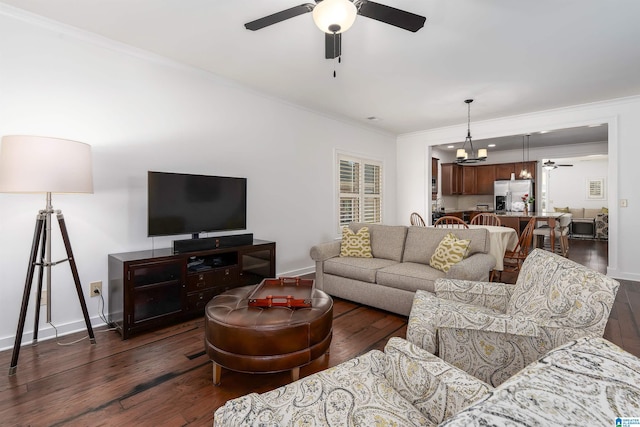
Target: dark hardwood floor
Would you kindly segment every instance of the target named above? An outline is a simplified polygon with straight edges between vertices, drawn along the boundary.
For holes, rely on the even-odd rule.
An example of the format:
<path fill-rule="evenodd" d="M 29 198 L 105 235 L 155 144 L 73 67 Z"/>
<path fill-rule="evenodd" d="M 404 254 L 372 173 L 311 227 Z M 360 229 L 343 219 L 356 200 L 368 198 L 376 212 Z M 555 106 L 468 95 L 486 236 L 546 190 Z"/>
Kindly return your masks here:
<path fill-rule="evenodd" d="M 213 411 L 229 399 L 251 392 L 264 392 L 290 382 L 289 373 L 254 375 L 223 371 L 221 387 L 214 387 L 211 382 L 212 366 L 203 350 L 203 318 L 198 318 L 177 325 L 122 341 L 116 332 L 96 329 L 97 345 L 92 345 L 86 340 L 70 346 L 58 346 L 55 340 L 44 341 L 35 346 L 25 345 L 21 351 L 17 374 L 11 378 L 7 376 L 12 351 L 0 352 L 0 425 L 23 426 L 109 426 L 128 425 L 151 426 L 212 426 Z M 391 336 L 406 336 L 406 318 L 336 298 L 334 310 L 334 333 L 330 354 L 301 369 L 301 377 L 337 364 L 373 349 L 382 349 Z M 640 283 L 622 281 L 604 337 L 640 357 Z M 606 271 L 606 242 L 571 241 L 570 258 L 600 271 Z M 79 333 L 59 338 L 63 342 L 70 342 L 84 335 Z"/>

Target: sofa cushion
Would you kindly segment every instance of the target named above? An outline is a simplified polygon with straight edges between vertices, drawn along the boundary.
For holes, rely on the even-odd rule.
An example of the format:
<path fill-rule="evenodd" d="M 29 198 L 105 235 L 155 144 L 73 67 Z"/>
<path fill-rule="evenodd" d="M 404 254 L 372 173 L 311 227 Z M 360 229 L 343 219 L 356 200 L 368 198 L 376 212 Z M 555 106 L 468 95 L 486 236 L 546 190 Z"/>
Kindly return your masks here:
<path fill-rule="evenodd" d="M 324 262 L 323 272 L 343 277 L 372 283 L 376 283 L 376 275 L 378 270 L 382 268 L 397 264 L 395 261 L 378 258 L 335 257 Z"/>
<path fill-rule="evenodd" d="M 381 258 L 400 262 L 402 259 L 407 231 L 407 227 L 403 226 L 395 226 L 357 223 L 353 223 L 349 225 L 352 230 L 356 231 L 364 227 L 368 227 L 371 238 L 372 253 L 375 258 Z"/>
<path fill-rule="evenodd" d="M 340 257 L 348 257 L 371 258 L 373 257 L 371 248 L 370 237 L 368 227 L 362 227 L 356 233 L 347 227 L 344 227 L 342 231 L 342 240 L 341 244 Z"/>
<path fill-rule="evenodd" d="M 408 229 L 403 259 L 403 262 L 413 262 L 417 263 L 428 264 L 432 256 L 442 239 L 453 230 L 445 228 L 425 227 L 412 226 Z M 456 229 L 452 232 L 460 239 L 467 239 L 471 241 L 468 250 L 467 257 L 477 253 L 488 253 L 489 249 L 489 235 L 486 229 L 479 228 L 477 229 Z"/>
<path fill-rule="evenodd" d="M 601 209 L 589 209 L 585 208 L 584 211 L 584 217 L 587 218 L 596 218 L 599 213 L 601 213 Z"/>
<path fill-rule="evenodd" d="M 450 232 L 442 239 L 431 258 L 429 264 L 432 267 L 447 273 L 451 267 L 451 266 L 461 261 L 465 258 L 471 241 L 467 239 L 458 239 L 454 234 Z"/>
<path fill-rule="evenodd" d="M 576 219 L 580 219 L 585 218 L 584 213 L 584 208 L 570 208 L 569 211 L 569 213 L 571 213 L 574 220 Z"/>
<path fill-rule="evenodd" d="M 445 277 L 446 273 L 420 263 L 404 262 L 378 270 L 377 275 L 377 283 L 380 285 L 414 292 L 419 289 L 434 293 L 434 283 L 437 278 Z"/>

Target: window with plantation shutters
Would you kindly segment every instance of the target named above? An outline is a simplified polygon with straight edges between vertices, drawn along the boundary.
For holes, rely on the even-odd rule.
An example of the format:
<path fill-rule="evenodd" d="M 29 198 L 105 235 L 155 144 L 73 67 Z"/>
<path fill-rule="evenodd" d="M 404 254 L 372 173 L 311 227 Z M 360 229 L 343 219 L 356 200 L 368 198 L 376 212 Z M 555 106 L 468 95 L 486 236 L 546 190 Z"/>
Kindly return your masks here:
<path fill-rule="evenodd" d="M 338 155 L 339 187 L 339 222 L 340 228 L 352 222 L 382 223 L 382 166 L 378 162 L 341 155 Z"/>

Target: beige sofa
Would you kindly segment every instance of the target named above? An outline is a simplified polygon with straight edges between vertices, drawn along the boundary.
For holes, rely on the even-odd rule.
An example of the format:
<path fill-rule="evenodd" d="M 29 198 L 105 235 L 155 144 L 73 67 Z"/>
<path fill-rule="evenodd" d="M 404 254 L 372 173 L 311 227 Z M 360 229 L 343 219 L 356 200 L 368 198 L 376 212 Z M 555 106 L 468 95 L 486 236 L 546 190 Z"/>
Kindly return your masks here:
<path fill-rule="evenodd" d="M 333 296 L 346 299 L 406 316 L 410 313 L 415 291 L 420 290 L 434 292 L 434 281 L 439 278 L 452 278 L 465 280 L 488 281 L 490 272 L 495 266 L 495 258 L 489 254 L 489 235 L 486 229 L 452 229 L 411 226 L 412 227 L 363 224 L 351 224 L 350 228 L 356 232 L 365 225 L 369 227 L 373 258 L 340 257 L 341 240 L 319 244 L 310 249 L 311 258 L 316 262 L 316 287 Z M 430 259 L 441 241 L 449 232 L 453 232 L 459 239 L 471 239 L 468 256 L 445 273 L 429 266 Z"/>
<path fill-rule="evenodd" d="M 574 208 L 569 207 L 565 208 L 556 208 L 556 211 L 560 211 L 567 212 L 572 214 L 571 233 L 572 237 L 579 237 L 594 238 L 596 233 L 596 218 L 602 213 L 602 209 L 582 208 Z"/>
<path fill-rule="evenodd" d="M 397 336 L 390 339 L 383 352 L 375 350 L 331 368 L 262 394 L 253 393 L 231 400 L 216 410 L 214 417 L 214 427 L 254 426 L 438 426 L 547 426 L 564 425 L 595 426 L 616 425 L 616 418 L 637 417 L 640 404 L 640 359 L 601 338 L 585 338 L 570 342 L 552 351 L 495 388 Z"/>

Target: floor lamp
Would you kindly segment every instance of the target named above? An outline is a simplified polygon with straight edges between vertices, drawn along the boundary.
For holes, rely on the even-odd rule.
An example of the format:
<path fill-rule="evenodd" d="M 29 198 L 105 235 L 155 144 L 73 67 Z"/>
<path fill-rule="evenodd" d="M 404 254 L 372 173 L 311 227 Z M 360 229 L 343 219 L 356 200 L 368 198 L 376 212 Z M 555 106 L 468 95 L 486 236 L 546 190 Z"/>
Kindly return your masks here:
<path fill-rule="evenodd" d="M 89 145 L 74 141 L 53 138 L 32 136 L 4 136 L 1 141 L 0 150 L 0 192 L 13 193 L 46 193 L 46 208 L 38 213 L 35 227 L 15 342 L 9 372 L 9 377 L 16 373 L 19 354 L 34 275 L 37 267 L 38 282 L 33 339 L 33 345 L 37 344 L 40 307 L 44 275 L 46 280 L 47 298 L 47 322 L 51 323 L 51 267 L 67 261 L 69 263 L 91 343 L 96 344 L 70 243 L 64 218 L 60 210 L 53 210 L 51 193 L 93 193 L 91 150 Z M 68 258 L 58 261 L 51 261 L 51 216 L 56 214 Z"/>

